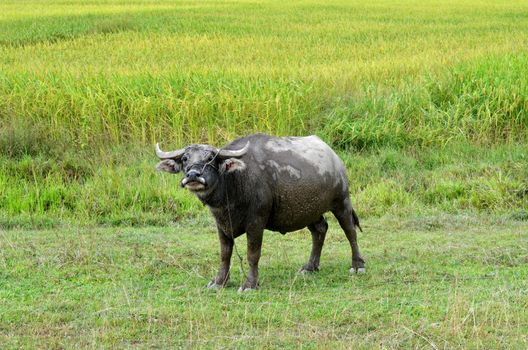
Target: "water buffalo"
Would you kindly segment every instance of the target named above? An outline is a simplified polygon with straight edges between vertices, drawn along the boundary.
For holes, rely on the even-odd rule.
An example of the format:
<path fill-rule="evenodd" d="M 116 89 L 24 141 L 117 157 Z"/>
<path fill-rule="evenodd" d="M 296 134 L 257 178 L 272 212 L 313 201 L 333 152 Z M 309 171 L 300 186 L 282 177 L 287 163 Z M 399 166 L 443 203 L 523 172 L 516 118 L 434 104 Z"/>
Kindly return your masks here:
<path fill-rule="evenodd" d="M 301 272 L 318 271 L 320 256 L 328 226 L 323 214 L 330 210 L 337 219 L 350 244 L 352 252 L 352 267 L 349 272 L 360 273 L 365 271 L 364 262 L 360 254 L 356 238 L 356 227 L 360 228 L 358 218 L 351 204 L 346 169 L 343 163 L 333 150 L 317 136 L 299 137 L 274 137 L 262 134 L 254 134 L 234 141 L 220 149 L 208 145 L 196 144 L 170 152 L 163 152 L 156 144 L 156 154 L 161 160 L 156 169 L 172 173 L 185 172 L 181 185 L 191 191 L 209 208 L 216 220 L 221 249 L 221 263 L 217 276 L 207 285 L 210 289 L 224 286 L 229 278 L 230 262 L 235 238 L 247 233 L 247 259 L 250 267 L 248 277 L 238 291 L 258 289 L 258 268 L 264 229 L 285 233 L 308 227 L 312 236 L 312 251 L 308 262 L 302 267 Z"/>

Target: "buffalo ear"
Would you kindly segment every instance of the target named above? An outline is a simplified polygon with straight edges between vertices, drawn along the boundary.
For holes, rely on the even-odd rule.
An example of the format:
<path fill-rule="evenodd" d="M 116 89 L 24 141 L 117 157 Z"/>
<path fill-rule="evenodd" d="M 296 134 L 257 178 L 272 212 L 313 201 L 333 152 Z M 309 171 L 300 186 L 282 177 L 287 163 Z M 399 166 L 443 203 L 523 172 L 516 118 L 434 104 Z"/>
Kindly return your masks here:
<path fill-rule="evenodd" d="M 223 173 L 230 173 L 236 171 L 242 171 L 246 169 L 246 163 L 239 159 L 235 158 L 229 158 L 225 160 L 221 164 L 220 168 L 220 172 Z"/>
<path fill-rule="evenodd" d="M 180 172 L 181 168 L 181 163 L 176 161 L 172 159 L 167 159 L 162 161 L 157 164 L 156 169 L 159 171 L 165 171 L 171 173 L 176 173 Z"/>

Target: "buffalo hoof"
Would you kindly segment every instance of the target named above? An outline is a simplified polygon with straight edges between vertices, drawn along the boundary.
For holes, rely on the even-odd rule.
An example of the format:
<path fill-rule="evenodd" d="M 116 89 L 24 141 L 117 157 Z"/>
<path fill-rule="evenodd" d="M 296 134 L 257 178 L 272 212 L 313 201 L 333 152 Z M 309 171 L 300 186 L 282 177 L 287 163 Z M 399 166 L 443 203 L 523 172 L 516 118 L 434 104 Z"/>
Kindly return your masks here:
<path fill-rule="evenodd" d="M 349 271 L 349 273 L 354 274 L 364 274 L 366 273 L 366 269 L 364 267 L 360 267 L 358 268 L 351 268 Z"/>
<path fill-rule="evenodd" d="M 219 284 L 218 284 L 213 280 L 214 281 L 210 281 L 207 285 L 207 288 L 210 289 L 218 290 L 219 289 L 223 288 L 223 285 Z"/>
<path fill-rule="evenodd" d="M 259 284 L 258 283 L 254 284 L 249 282 L 245 282 L 238 290 L 238 293 L 253 291 L 255 291 L 259 288 Z"/>
<path fill-rule="evenodd" d="M 304 275 L 305 274 L 309 274 L 320 271 L 319 270 L 319 267 L 310 266 L 308 265 L 304 265 L 299 271 L 299 273 Z"/>

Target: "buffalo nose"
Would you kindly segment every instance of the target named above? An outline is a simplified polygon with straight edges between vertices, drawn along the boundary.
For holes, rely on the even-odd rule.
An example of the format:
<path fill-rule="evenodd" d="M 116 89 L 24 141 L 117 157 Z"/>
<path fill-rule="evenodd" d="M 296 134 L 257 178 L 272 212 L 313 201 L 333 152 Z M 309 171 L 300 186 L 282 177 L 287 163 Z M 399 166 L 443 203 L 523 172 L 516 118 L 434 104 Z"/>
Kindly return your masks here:
<path fill-rule="evenodd" d="M 190 170 L 186 175 L 186 177 L 191 179 L 192 178 L 196 178 L 200 176 L 201 175 L 198 171 L 194 170 Z"/>

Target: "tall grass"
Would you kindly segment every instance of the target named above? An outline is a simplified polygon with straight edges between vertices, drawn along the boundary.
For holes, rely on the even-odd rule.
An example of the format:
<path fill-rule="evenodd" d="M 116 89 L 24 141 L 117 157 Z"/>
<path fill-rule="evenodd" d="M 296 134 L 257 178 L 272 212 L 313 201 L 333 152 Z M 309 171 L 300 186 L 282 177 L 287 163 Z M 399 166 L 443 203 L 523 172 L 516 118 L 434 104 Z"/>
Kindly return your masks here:
<path fill-rule="evenodd" d="M 523 77 L 528 75 L 528 56 L 523 54 L 488 58 L 455 67 L 452 71 L 441 76 L 426 77 L 418 86 L 416 82 L 405 84 L 393 90 L 370 85 L 351 96 L 325 96 L 320 82 L 308 83 L 283 79 L 255 79 L 229 78 L 223 75 L 174 77 L 92 77 L 64 80 L 38 78 L 34 75 L 2 76 L 0 82 L 0 93 L 4 97 L 0 104 L 4 121 L 14 124 L 19 120 L 37 127 L 49 129 L 49 137 L 59 142 L 69 140 L 73 147 L 104 147 L 108 144 L 117 145 L 132 142 L 148 146 L 157 140 L 170 140 L 171 144 L 181 145 L 188 142 L 201 142 L 222 143 L 242 134 L 259 131 L 280 135 L 318 133 L 338 147 L 352 147 L 360 149 L 378 146 L 439 145 L 455 141 L 466 141 L 479 144 L 494 144 L 508 142 L 523 142 L 527 139 L 528 116 L 528 85 Z"/>
<path fill-rule="evenodd" d="M 151 144 L 160 140 L 166 149 L 200 141 L 220 145 L 236 137 L 257 131 L 280 135 L 317 133 L 341 153 L 349 165 L 353 194 L 362 215 L 409 214 L 426 211 L 494 211 L 523 217 L 527 209 L 525 160 L 528 129 L 528 55 L 524 49 L 528 43 L 528 6 L 523 2 L 379 2 L 369 3 L 334 1 L 321 4 L 310 2 L 176 2 L 170 1 L 133 3 L 103 0 L 88 3 L 80 2 L 7 1 L 0 4 L 0 214 L 5 227 L 26 223 L 47 225 L 71 219 L 116 224 L 166 223 L 176 217 L 197 211 L 196 202 L 177 188 L 175 179 L 152 173 Z"/>
<path fill-rule="evenodd" d="M 433 146 L 437 147 L 453 142 L 457 143 L 464 142 L 483 145 L 520 142 L 524 143 L 528 141 L 528 83 L 523 77 L 528 73 L 528 57 L 524 54 L 481 59 L 454 67 L 446 76 L 427 77 L 422 85 L 411 84 L 404 86 L 397 90 L 382 94 L 377 90 L 367 90 L 361 98 L 340 101 L 327 117 L 327 123 L 322 131 L 336 146 L 360 149 L 385 145 L 401 147 L 410 145 Z"/>
<path fill-rule="evenodd" d="M 49 129 L 51 138 L 58 140 L 65 138 L 72 140 L 79 146 L 104 147 L 108 144 L 117 145 L 132 142 L 149 145 L 156 140 L 166 139 L 178 144 L 193 141 L 223 142 L 254 129 L 278 134 L 303 134 L 310 123 L 309 113 L 317 108 L 317 99 L 309 87 L 287 81 L 228 79 L 222 76 L 198 77 L 165 77 L 161 79 L 147 75 L 143 77 L 102 77 L 62 80 L 51 78 L 43 80 L 34 76 L 18 76 L 12 77 L 2 77 L 0 92 L 4 98 L 0 105 L 5 120 L 23 120 Z"/>

